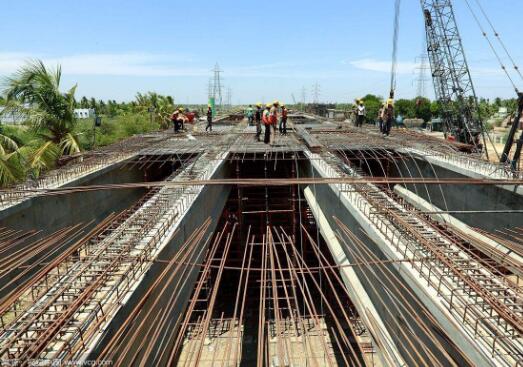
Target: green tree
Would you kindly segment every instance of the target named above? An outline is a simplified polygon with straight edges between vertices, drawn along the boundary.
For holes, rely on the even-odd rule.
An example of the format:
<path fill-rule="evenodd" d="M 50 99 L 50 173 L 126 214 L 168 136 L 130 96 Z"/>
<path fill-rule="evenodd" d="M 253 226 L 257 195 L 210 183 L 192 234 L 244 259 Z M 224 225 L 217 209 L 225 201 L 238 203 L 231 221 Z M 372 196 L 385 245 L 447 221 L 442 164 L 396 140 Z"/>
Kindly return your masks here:
<path fill-rule="evenodd" d="M 415 117 L 421 119 L 422 119 L 426 122 L 430 121 L 432 117 L 431 107 L 431 103 L 429 99 L 422 97 L 417 97 L 415 103 Z"/>
<path fill-rule="evenodd" d="M 80 101 L 80 107 L 83 108 L 89 108 L 89 101 L 86 96 L 83 96 Z"/>
<path fill-rule="evenodd" d="M 438 118 L 442 117 L 441 106 L 441 104 L 437 101 L 432 101 L 430 105 L 431 117 L 434 118 Z"/>
<path fill-rule="evenodd" d="M 400 115 L 404 118 L 414 118 L 416 114 L 416 104 L 414 100 L 403 99 L 399 99 L 394 103 L 396 115 Z"/>
<path fill-rule="evenodd" d="M 367 118 L 369 121 L 373 121 L 377 120 L 378 116 L 378 113 L 380 109 L 383 104 L 383 99 L 380 97 L 375 95 L 369 94 L 362 98 L 364 102 L 367 112 Z"/>
<path fill-rule="evenodd" d="M 22 179 L 25 173 L 23 167 L 23 158 L 20 153 L 17 143 L 9 137 L 0 133 L 0 187 L 6 187 Z"/>
<path fill-rule="evenodd" d="M 77 137 L 74 132 L 76 121 L 74 114 L 75 101 L 74 97 L 76 85 L 63 94 L 60 90 L 61 67 L 57 66 L 56 70 L 50 70 L 40 61 L 34 61 L 25 65 L 13 76 L 6 79 L 6 88 L 4 92 L 7 98 L 5 111 L 19 113 L 25 115 L 35 134 L 36 138 L 29 146 L 23 148 L 30 167 L 37 176 L 42 169 L 47 169 L 53 167 L 62 155 L 80 152 Z"/>

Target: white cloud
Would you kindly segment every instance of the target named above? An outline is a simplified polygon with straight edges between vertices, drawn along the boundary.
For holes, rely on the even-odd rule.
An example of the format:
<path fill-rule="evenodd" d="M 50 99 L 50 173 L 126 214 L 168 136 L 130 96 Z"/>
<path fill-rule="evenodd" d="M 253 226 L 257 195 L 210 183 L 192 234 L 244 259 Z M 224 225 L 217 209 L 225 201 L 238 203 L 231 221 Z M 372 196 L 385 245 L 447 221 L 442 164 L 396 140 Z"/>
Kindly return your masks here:
<path fill-rule="evenodd" d="M 58 57 L 52 57 L 44 55 L 40 55 L 19 53 L 0 53 L 0 74 L 7 74 L 12 73 L 29 60 L 34 59 L 41 59 L 47 65 L 53 65 L 60 64 L 64 73 L 71 75 L 102 75 L 125 76 L 198 76 L 209 75 L 210 71 L 208 68 L 197 68 L 180 65 L 190 63 L 190 58 L 176 55 L 162 54 L 132 53 L 112 54 L 81 54 Z"/>
<path fill-rule="evenodd" d="M 0 52 L 0 75 L 8 75 L 14 72 L 28 61 L 34 59 L 40 59 L 47 65 L 52 66 L 60 64 L 64 75 L 112 76 L 147 77 L 174 77 L 178 76 L 207 77 L 211 76 L 214 62 L 202 66 L 201 62 L 195 67 L 196 62 L 187 56 L 170 54 L 138 53 L 77 54 L 73 55 L 58 56 L 24 53 Z M 278 62 L 255 65 L 241 65 L 225 67 L 223 77 L 248 78 L 283 78 L 287 79 L 300 78 L 322 78 L 343 77 L 345 72 L 341 70 L 328 70 L 315 68 L 310 69 L 307 62 L 302 61 L 298 62 Z"/>
<path fill-rule="evenodd" d="M 358 69 L 386 73 L 390 73 L 391 69 L 391 61 L 383 61 L 370 58 L 350 61 L 348 63 Z M 498 76 L 504 74 L 500 68 L 490 67 L 482 67 L 471 65 L 471 72 L 476 75 L 489 76 Z M 417 72 L 420 65 L 419 63 L 411 62 L 403 62 L 397 62 L 397 74 L 413 74 Z"/>
<path fill-rule="evenodd" d="M 374 59 L 368 58 L 364 59 L 349 61 L 349 64 L 359 69 L 364 70 L 386 73 L 390 73 L 391 69 L 391 61 L 382 61 Z M 413 62 L 397 62 L 397 74 L 410 74 L 414 73 L 419 65 Z"/>

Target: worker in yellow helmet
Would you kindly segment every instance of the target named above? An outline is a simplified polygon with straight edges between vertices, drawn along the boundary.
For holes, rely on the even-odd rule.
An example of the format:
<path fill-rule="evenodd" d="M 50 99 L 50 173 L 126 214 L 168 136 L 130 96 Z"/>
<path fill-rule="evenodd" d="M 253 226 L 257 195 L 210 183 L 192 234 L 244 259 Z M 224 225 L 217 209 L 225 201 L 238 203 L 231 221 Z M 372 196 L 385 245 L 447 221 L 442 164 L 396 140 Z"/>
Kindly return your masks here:
<path fill-rule="evenodd" d="M 180 106 L 171 116 L 171 120 L 173 121 L 174 125 L 174 132 L 177 133 L 184 128 L 184 124 L 187 120 L 187 118 L 184 113 L 184 109 Z"/>
<path fill-rule="evenodd" d="M 391 129 L 395 114 L 394 109 L 394 100 L 390 97 L 385 104 L 384 109 L 383 116 L 383 122 L 384 128 L 383 135 L 385 136 L 389 136 L 390 134 Z"/>
<path fill-rule="evenodd" d="M 366 117 L 366 112 L 367 114 L 366 108 L 363 102 L 363 100 L 359 99 L 356 107 L 356 127 L 362 127 L 365 119 Z"/>

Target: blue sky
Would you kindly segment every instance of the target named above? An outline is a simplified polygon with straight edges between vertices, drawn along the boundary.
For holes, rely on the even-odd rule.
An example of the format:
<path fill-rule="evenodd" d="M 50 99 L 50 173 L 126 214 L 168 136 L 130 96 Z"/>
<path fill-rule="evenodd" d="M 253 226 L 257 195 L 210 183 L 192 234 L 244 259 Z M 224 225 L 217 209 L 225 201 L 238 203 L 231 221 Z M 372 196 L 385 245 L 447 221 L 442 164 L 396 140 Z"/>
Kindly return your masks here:
<path fill-rule="evenodd" d="M 0 49 L 0 76 L 9 75 L 27 59 L 40 58 L 51 65 L 62 64 L 64 88 L 78 83 L 78 96 L 86 95 L 104 99 L 131 100 L 137 92 L 151 90 L 174 96 L 179 103 L 202 103 L 206 101 L 208 83 L 214 63 L 218 62 L 223 70 L 223 84 L 231 88 L 233 104 L 278 99 L 291 102 L 292 93 L 300 101 L 305 86 L 307 101 L 312 97 L 311 88 L 316 81 L 321 85 L 321 101 L 348 101 L 367 93 L 387 95 L 392 44 L 393 0 L 255 1 L 223 0 L 218 2 L 206 0 L 177 1 L 95 0 L 84 1 L 48 0 L 44 1 L 8 0 L 3 2 L 0 32 L 4 35 Z M 465 5 L 464 0 L 454 0 L 457 17 L 478 94 L 490 98 L 497 96 L 509 97 L 514 94 Z M 415 71 L 417 57 L 422 51 L 423 24 L 419 0 L 403 0 L 399 46 L 398 98 L 416 95 Z M 523 62 L 523 51 L 518 35 L 523 7 L 522 0 L 481 0 L 517 62 Z M 426 88 L 432 97 L 432 83 Z M 516 79 L 522 90 L 523 81 Z"/>

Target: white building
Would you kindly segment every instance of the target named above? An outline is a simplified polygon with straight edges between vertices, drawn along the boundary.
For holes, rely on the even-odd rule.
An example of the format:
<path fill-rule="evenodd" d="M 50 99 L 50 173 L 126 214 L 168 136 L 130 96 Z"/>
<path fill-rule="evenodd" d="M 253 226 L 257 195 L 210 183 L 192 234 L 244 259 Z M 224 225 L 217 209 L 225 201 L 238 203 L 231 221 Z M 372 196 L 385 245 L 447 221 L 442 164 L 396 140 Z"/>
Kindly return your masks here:
<path fill-rule="evenodd" d="M 0 123 L 8 125 L 19 125 L 23 123 L 26 119 L 25 115 L 19 112 L 2 113 L 5 108 L 5 107 L 0 106 Z"/>
<path fill-rule="evenodd" d="M 94 117 L 95 113 L 95 110 L 93 109 L 82 108 L 78 109 L 74 109 L 74 114 L 77 119 L 86 119 L 92 117 Z"/>

